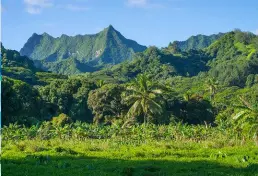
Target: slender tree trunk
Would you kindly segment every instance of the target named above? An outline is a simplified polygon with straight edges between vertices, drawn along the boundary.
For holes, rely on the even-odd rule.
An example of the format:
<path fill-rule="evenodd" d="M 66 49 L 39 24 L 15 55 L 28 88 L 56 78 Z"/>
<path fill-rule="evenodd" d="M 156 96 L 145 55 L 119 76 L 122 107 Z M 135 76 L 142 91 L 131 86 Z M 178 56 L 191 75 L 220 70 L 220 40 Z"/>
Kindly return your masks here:
<path fill-rule="evenodd" d="M 146 124 L 146 118 L 147 112 L 145 110 L 145 101 L 144 101 L 143 105 L 142 109 L 143 107 L 144 119 L 144 127 Z"/>

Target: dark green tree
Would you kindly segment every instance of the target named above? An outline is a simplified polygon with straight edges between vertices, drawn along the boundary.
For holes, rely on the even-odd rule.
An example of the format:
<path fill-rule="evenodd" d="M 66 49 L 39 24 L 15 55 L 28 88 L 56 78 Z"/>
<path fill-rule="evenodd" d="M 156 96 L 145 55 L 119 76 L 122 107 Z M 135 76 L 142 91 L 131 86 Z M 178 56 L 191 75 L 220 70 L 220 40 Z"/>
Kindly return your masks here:
<path fill-rule="evenodd" d="M 125 106 L 121 103 L 121 94 L 124 90 L 123 86 L 122 86 L 115 84 L 106 84 L 100 88 L 92 91 L 89 94 L 88 101 L 88 105 L 94 115 L 95 115 L 93 121 L 98 124 L 101 123 L 109 123 L 113 120 L 119 118 L 121 119 L 123 115 L 123 111 L 125 110 Z"/>

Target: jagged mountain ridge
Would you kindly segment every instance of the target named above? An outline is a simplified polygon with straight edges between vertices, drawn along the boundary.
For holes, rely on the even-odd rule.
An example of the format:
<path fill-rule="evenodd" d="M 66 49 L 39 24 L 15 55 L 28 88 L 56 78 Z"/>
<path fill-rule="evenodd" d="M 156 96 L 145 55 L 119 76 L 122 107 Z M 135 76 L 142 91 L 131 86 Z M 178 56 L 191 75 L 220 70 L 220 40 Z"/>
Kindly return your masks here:
<path fill-rule="evenodd" d="M 64 74 L 74 74 L 89 71 L 90 72 L 98 69 L 107 65 L 114 65 L 121 62 L 125 60 L 131 59 L 134 53 L 144 51 L 147 47 L 140 45 L 136 42 L 132 40 L 125 38 L 121 33 L 114 29 L 111 25 L 102 31 L 96 34 L 88 35 L 80 35 L 72 36 L 63 35 L 60 37 L 55 38 L 46 33 L 39 35 L 34 33 L 28 40 L 20 51 L 21 55 L 25 55 L 34 60 L 37 66 L 45 70 L 51 71 Z M 73 60 L 69 62 L 75 63 L 77 64 L 72 64 L 68 70 L 64 69 L 67 67 L 67 60 Z M 65 63 L 61 62 L 65 61 Z"/>

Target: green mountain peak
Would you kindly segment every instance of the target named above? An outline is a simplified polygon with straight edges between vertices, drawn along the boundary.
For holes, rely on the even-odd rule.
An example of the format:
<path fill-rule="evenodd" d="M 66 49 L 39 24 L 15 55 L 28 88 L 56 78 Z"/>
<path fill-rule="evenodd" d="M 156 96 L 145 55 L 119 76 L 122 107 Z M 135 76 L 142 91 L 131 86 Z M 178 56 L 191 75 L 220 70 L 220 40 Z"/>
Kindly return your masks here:
<path fill-rule="evenodd" d="M 48 34 L 44 32 L 42 35 L 34 34 L 30 37 L 20 52 L 22 56 L 23 55 L 27 56 L 36 62 L 38 67 L 43 68 L 46 70 L 55 72 L 60 73 L 60 70 L 64 70 L 61 73 L 72 74 L 79 72 L 70 72 L 64 71 L 65 68 L 60 68 L 60 66 L 68 64 L 61 64 L 61 62 L 72 58 L 84 65 L 95 69 L 89 69 L 89 71 L 95 70 L 109 65 L 113 65 L 132 58 L 132 55 L 137 52 L 143 52 L 146 48 L 145 46 L 141 45 L 134 41 L 126 38 L 111 25 L 110 25 L 102 31 L 96 34 L 90 35 L 83 35 L 69 36 L 64 34 L 59 37 L 55 38 Z M 75 66 L 81 67 L 80 64 L 73 64 Z M 71 70 L 78 70 L 78 68 L 72 68 Z M 88 70 L 81 69 L 85 72 Z M 53 68 L 59 68 L 58 70 Z M 56 64 L 60 65 L 57 67 Z"/>

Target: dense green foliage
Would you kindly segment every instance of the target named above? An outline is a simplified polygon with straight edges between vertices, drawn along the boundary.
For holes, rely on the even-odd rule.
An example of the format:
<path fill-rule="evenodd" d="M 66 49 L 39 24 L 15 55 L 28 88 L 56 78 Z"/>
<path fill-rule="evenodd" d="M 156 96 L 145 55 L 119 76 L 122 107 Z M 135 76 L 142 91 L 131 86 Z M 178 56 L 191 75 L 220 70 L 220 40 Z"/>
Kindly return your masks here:
<path fill-rule="evenodd" d="M 258 74 L 258 46 L 256 44 L 258 37 L 251 33 L 247 33 L 239 31 L 235 31 L 227 34 L 222 37 L 206 49 L 206 53 L 212 58 L 208 64 L 212 68 L 209 70 L 209 74 L 217 79 L 221 84 L 228 85 L 235 85 L 243 87 L 246 84 L 247 78 L 250 74 Z"/>
<path fill-rule="evenodd" d="M 12 79 L 3 76 L 2 81 L 1 89 L 2 95 L 2 102 L 3 106 L 2 111 L 2 121 L 5 124 L 17 122 L 24 124 L 28 124 L 35 123 L 36 118 L 39 120 L 43 120 L 41 116 L 41 112 L 44 110 L 44 106 L 40 100 L 42 100 L 41 99 L 37 91 L 32 87 L 26 83 L 21 81 Z"/>
<path fill-rule="evenodd" d="M 42 112 L 39 117 L 33 117 L 36 119 L 49 119 L 62 113 L 68 115 L 73 121 L 78 120 L 99 123 L 111 124 L 117 121 L 122 124 L 147 121 L 157 123 L 168 123 L 174 121 L 181 121 L 192 124 L 211 124 L 215 125 L 215 119 L 222 114 L 228 112 L 227 116 L 231 117 L 236 102 L 240 102 L 239 96 L 248 96 L 248 91 L 252 91 L 254 95 L 257 95 L 256 88 L 257 84 L 257 36 L 236 30 L 232 32 L 225 34 L 207 48 L 203 50 L 195 50 L 183 51 L 176 45 L 161 49 L 154 47 L 149 47 L 146 51 L 136 54 L 132 61 L 128 61 L 100 71 L 92 73 L 73 76 L 68 79 L 62 79 L 66 77 L 52 75 L 48 77 L 51 73 L 44 72 L 40 72 L 34 67 L 32 62 L 26 57 L 20 56 L 17 52 L 4 49 L 3 55 L 4 59 L 3 66 L 5 69 L 14 68 L 18 65 L 30 71 L 30 75 L 44 81 L 44 85 L 37 81 L 31 82 L 18 76 L 7 75 L 6 81 L 9 77 L 23 81 L 28 83 L 29 92 L 37 92 L 39 104 L 44 105 Z M 12 84 L 4 84 L 3 89 L 13 89 Z M 145 74 L 147 79 L 136 78 L 141 73 Z M 22 89 L 22 84 L 17 84 L 17 90 Z M 13 101 L 21 102 L 16 96 Z M 20 107 L 21 111 L 27 107 L 25 105 Z M 3 120 L 4 124 L 8 124 L 9 120 Z M 8 109 L 6 103 L 2 107 Z M 6 101 L 10 98 L 5 95 Z M 8 116 L 14 116 L 10 112 Z M 106 30 L 113 30 L 111 27 Z"/>
<path fill-rule="evenodd" d="M 93 114 L 95 115 L 94 120 L 95 123 L 107 123 L 111 122 L 115 119 L 123 118 L 124 113 L 125 109 L 125 105 L 122 103 L 121 94 L 124 89 L 124 87 L 116 84 L 106 84 L 108 85 L 104 85 L 98 89 L 90 92 L 88 101 L 88 105 L 92 111 Z"/>
<path fill-rule="evenodd" d="M 93 35 L 79 35 L 72 37 L 65 35 L 60 36 L 62 37 L 55 38 L 45 33 L 41 35 L 35 34 L 31 37 L 20 51 L 21 55 L 25 55 L 34 60 L 37 66 L 45 70 L 52 71 L 57 73 L 68 74 L 82 73 L 87 72 L 91 72 L 99 68 L 109 64 L 116 64 L 128 59 L 131 59 L 133 54 L 136 52 L 140 52 L 146 49 L 146 47 L 138 44 L 134 41 L 125 38 L 117 31 L 111 26 L 98 33 Z"/>
<path fill-rule="evenodd" d="M 85 79 L 81 79 L 73 78 L 75 79 L 59 80 L 53 81 L 48 85 L 44 87 L 39 87 L 39 92 L 42 98 L 49 105 L 51 111 L 55 114 L 64 113 L 68 115 L 74 119 L 72 120 L 79 120 L 91 122 L 92 120 L 92 115 L 90 111 L 87 107 L 87 101 L 88 95 L 90 90 L 94 89 L 96 86 L 95 84 L 90 82 Z"/>
<path fill-rule="evenodd" d="M 2 75 L 8 76 L 13 78 L 17 78 L 17 79 L 32 83 L 33 82 L 37 81 L 36 80 L 35 72 L 39 70 L 34 66 L 33 60 L 32 62 L 29 58 L 28 58 L 25 56 L 20 56 L 19 52 L 11 50 L 6 50 L 1 44 L 1 52 L 2 64 L 1 62 L 2 68 Z"/>
<path fill-rule="evenodd" d="M 132 61 L 127 61 L 107 69 L 104 69 L 98 72 L 92 73 L 91 76 L 92 78 L 97 77 L 101 79 L 109 79 L 105 77 L 108 77 L 114 79 L 120 82 L 127 82 L 136 77 L 140 73 L 144 73 L 148 75 L 152 78 L 156 80 L 164 80 L 170 77 L 179 75 L 184 76 L 196 76 L 199 72 L 208 70 L 208 67 L 206 65 L 207 59 L 203 52 L 192 51 L 180 53 L 181 54 L 175 54 L 171 53 L 169 49 L 165 49 L 161 50 L 155 47 L 150 47 L 143 52 L 135 54 L 135 55 Z"/>

